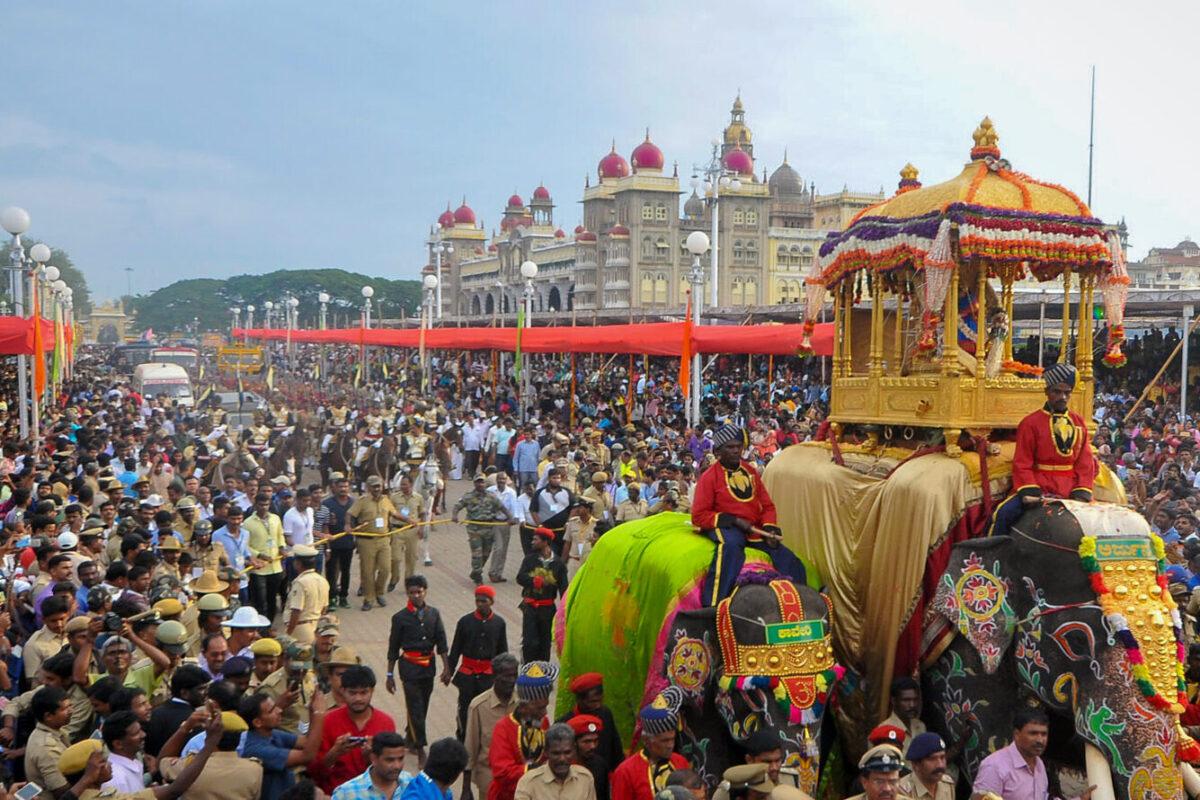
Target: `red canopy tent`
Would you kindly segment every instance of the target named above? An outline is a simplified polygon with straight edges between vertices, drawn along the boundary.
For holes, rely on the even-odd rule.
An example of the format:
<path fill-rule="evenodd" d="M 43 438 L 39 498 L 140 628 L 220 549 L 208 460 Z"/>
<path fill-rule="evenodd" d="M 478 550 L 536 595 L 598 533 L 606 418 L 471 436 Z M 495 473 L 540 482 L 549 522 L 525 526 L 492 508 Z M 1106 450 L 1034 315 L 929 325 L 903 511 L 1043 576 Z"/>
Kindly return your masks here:
<path fill-rule="evenodd" d="M 29 318 L 10 316 L 0 317 L 0 355 L 32 355 L 34 351 L 32 322 Z M 54 323 L 50 320 L 39 318 L 42 329 L 43 352 L 53 352 L 55 342 Z M 70 343 L 72 336 L 71 326 L 63 326 L 64 342 Z"/>
<path fill-rule="evenodd" d="M 521 331 L 521 350 L 528 353 L 576 353 L 645 354 L 661 356 L 680 356 L 682 351 L 685 322 L 596 326 L 528 327 Z M 697 326 L 692 329 L 692 353 L 712 354 L 795 355 L 803 334 L 803 324 L 770 325 L 749 326 Z M 292 330 L 280 329 L 239 329 L 234 330 L 234 338 L 289 340 L 299 343 L 318 343 L 368 346 L 419 347 L 421 329 L 371 329 L 351 328 L 324 330 Z M 435 328 L 424 331 L 424 345 L 432 349 L 486 350 L 516 351 L 517 328 L 484 328 Z M 815 355 L 830 356 L 833 351 L 833 323 L 817 324 L 812 338 Z"/>

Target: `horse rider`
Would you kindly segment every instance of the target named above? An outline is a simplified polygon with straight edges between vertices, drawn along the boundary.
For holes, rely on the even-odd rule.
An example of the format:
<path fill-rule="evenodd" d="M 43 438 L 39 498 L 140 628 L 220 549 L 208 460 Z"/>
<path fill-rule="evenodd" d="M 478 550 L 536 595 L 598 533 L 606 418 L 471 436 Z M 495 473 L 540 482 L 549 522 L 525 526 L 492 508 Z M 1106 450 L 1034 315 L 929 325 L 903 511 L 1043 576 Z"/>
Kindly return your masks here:
<path fill-rule="evenodd" d="M 357 450 L 354 463 L 354 467 L 359 467 L 364 463 L 371 448 L 380 448 L 383 437 L 391 433 L 392 427 L 382 414 L 379 401 L 373 400 L 370 404 L 368 414 L 360 420 L 358 427 L 362 433 L 362 440 Z"/>
<path fill-rule="evenodd" d="M 1004 535 L 1026 509 L 1041 504 L 1047 496 L 1091 502 L 1097 467 L 1089 443 L 1086 422 L 1083 417 L 1068 408 L 1071 395 L 1076 387 L 1078 376 L 1075 366 L 1058 362 L 1043 372 L 1047 401 L 1043 407 L 1024 417 L 1018 426 L 1016 444 L 1012 465 L 1012 494 L 997 507 L 992 517 L 991 535 Z"/>
<path fill-rule="evenodd" d="M 403 456 L 411 471 L 420 467 L 432 451 L 433 440 L 426 430 L 425 422 L 422 416 L 415 413 L 411 418 L 408 429 L 403 438 Z"/>
<path fill-rule="evenodd" d="M 278 449 L 283 447 L 286 442 L 282 441 L 294 433 L 296 424 L 295 414 L 287 408 L 285 399 L 281 393 L 276 393 L 266 414 L 266 421 L 271 430 L 271 441 L 273 448 Z M 295 474 L 294 458 L 289 458 L 287 472 Z"/>
<path fill-rule="evenodd" d="M 253 423 L 244 433 L 244 441 L 248 450 L 258 463 L 257 458 L 268 459 L 274 450 L 270 445 L 272 430 L 266 423 L 266 415 L 262 410 L 254 412 Z"/>
<path fill-rule="evenodd" d="M 213 428 L 224 426 L 226 421 L 227 412 L 222 408 L 219 397 L 213 395 L 208 399 L 203 416 L 209 421 Z"/>
<path fill-rule="evenodd" d="M 357 413 L 351 410 L 346 401 L 345 395 L 340 395 L 336 398 L 335 404 L 324 410 L 324 430 L 320 448 L 322 453 L 327 453 L 337 432 L 350 430 Z"/>

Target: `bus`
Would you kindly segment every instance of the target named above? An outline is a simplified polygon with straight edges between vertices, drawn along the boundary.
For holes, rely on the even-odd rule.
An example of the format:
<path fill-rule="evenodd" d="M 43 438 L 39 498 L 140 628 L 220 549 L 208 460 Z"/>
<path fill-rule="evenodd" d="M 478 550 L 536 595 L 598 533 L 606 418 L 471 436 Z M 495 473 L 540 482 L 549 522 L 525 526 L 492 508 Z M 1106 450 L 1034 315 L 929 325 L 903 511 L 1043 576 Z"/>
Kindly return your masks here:
<path fill-rule="evenodd" d="M 149 360 L 156 363 L 176 364 L 182 367 L 190 373 L 194 373 L 198 369 L 199 363 L 199 354 L 196 349 L 185 347 L 163 347 L 152 350 Z"/>
<path fill-rule="evenodd" d="M 264 368 L 264 354 L 262 348 L 251 346 L 227 346 L 221 348 L 217 354 L 217 365 L 220 371 L 250 374 L 256 374 Z"/>
<path fill-rule="evenodd" d="M 149 342 L 138 342 L 119 345 L 115 347 L 109 361 L 110 365 L 114 367 L 119 372 L 128 374 L 132 373 L 137 366 L 150 360 L 152 351 L 156 349 L 156 345 Z"/>

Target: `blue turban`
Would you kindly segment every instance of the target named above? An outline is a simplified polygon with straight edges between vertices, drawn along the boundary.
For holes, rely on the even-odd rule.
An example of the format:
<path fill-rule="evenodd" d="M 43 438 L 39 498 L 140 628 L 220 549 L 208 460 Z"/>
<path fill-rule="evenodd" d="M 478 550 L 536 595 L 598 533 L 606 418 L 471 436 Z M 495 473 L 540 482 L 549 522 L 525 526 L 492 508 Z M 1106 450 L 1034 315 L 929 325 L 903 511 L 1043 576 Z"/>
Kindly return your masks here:
<path fill-rule="evenodd" d="M 1057 363 L 1044 370 L 1043 377 L 1047 388 L 1058 384 L 1064 384 L 1068 386 L 1073 390 L 1076 386 L 1078 375 L 1076 368 L 1070 364 L 1064 363 Z"/>

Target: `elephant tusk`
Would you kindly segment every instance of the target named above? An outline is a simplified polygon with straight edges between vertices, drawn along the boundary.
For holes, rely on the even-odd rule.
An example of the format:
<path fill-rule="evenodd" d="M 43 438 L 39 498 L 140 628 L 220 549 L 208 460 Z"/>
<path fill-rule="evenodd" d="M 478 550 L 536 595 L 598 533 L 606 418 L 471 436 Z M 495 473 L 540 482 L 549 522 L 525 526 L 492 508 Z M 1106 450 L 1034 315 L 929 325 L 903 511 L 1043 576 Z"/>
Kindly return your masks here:
<path fill-rule="evenodd" d="M 1182 778 L 1183 786 L 1188 795 L 1192 797 L 1200 797 L 1200 777 L 1192 766 L 1185 762 L 1181 762 L 1180 767 Z"/>
<path fill-rule="evenodd" d="M 1091 796 L 1092 800 L 1115 800 L 1115 793 L 1112 781 L 1112 774 L 1109 762 L 1097 747 L 1089 742 L 1085 742 L 1085 761 L 1088 784 L 1096 787 Z"/>

